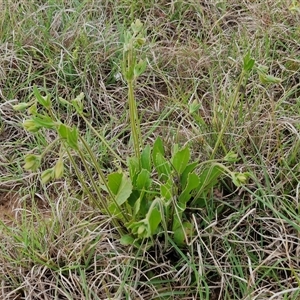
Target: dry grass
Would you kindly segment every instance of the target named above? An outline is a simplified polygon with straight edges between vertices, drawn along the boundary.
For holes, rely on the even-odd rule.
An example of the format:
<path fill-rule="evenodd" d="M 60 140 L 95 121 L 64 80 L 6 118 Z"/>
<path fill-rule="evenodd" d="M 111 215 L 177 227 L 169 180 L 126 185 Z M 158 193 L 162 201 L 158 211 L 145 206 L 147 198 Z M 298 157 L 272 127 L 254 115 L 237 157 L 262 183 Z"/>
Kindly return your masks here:
<path fill-rule="evenodd" d="M 300 299 L 300 272 L 299 163 L 299 94 L 300 45 L 299 32 L 300 13 L 290 11 L 292 1 L 229 0 L 225 1 L 196 0 L 174 1 L 58 1 L 18 1 L 13 3 L 5 0 L 0 3 L 0 81 L 0 205 L 9 211 L 1 216 L 0 270 L 0 299 L 169 299 Z M 25 132 L 20 125 L 23 115 L 13 111 L 11 105 L 31 99 L 33 84 L 50 91 L 60 116 L 69 123 L 77 124 L 95 150 L 104 167 L 113 168 L 108 151 L 98 143 L 80 118 L 61 108 L 56 100 L 58 96 L 70 99 L 83 90 L 86 96 L 85 109 L 94 127 L 101 131 L 114 149 L 125 159 L 132 152 L 128 118 L 126 113 L 127 90 L 123 81 L 118 79 L 122 54 L 121 34 L 136 17 L 144 21 L 147 31 L 147 50 L 148 67 L 135 88 L 144 140 L 151 143 L 156 135 L 163 136 L 167 149 L 175 142 L 191 143 L 194 158 L 208 159 L 227 115 L 229 103 L 235 89 L 245 53 L 249 50 L 257 63 L 268 66 L 270 74 L 282 79 L 281 84 L 261 85 L 255 72 L 251 75 L 241 94 L 223 141 L 226 150 L 233 149 L 242 159 L 235 165 L 236 171 L 250 171 L 253 175 L 248 185 L 238 190 L 226 179 L 208 200 L 206 207 L 194 212 L 193 219 L 197 234 L 186 249 L 178 249 L 175 244 L 165 253 L 159 239 L 151 249 L 120 246 L 118 234 L 108 218 L 100 214 L 91 206 L 70 166 L 67 178 L 44 187 L 40 182 L 39 173 L 23 173 L 23 154 L 34 149 L 40 149 L 54 140 L 52 135 L 32 135 Z M 201 105 L 198 113 L 189 114 L 188 105 L 195 100 Z M 45 159 L 45 165 L 52 165 L 58 149 Z M 12 207 L 5 201 L 13 198 Z"/>

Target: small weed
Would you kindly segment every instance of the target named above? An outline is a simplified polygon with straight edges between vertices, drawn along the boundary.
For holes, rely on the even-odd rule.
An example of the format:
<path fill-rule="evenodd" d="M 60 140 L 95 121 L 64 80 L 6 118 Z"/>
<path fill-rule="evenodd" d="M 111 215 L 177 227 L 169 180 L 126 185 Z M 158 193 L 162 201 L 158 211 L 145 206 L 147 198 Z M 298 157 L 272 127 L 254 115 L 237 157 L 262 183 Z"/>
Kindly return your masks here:
<path fill-rule="evenodd" d="M 53 179 L 60 179 L 64 172 L 64 162 L 63 158 L 66 152 L 84 189 L 85 193 L 89 194 L 95 205 L 103 212 L 110 216 L 121 235 L 121 242 L 128 245 L 148 238 L 152 239 L 161 233 L 165 236 L 166 248 L 168 248 L 168 240 L 170 233 L 177 245 L 184 246 L 193 235 L 193 226 L 185 214 L 188 202 L 191 209 L 207 205 L 206 200 L 208 195 L 223 176 L 228 176 L 236 186 L 240 186 L 246 182 L 249 174 L 232 172 L 223 163 L 236 161 L 237 157 L 234 153 L 230 152 L 221 160 L 212 159 L 205 162 L 191 161 L 191 154 L 188 145 L 181 147 L 177 144 L 173 146 L 171 157 L 166 156 L 162 139 L 158 137 L 152 146 L 148 145 L 141 150 L 142 140 L 136 103 L 134 96 L 134 85 L 137 79 L 146 68 L 145 60 L 137 61 L 136 49 L 145 42 L 142 32 L 142 24 L 138 19 L 125 34 L 124 48 L 123 75 L 128 84 L 128 96 L 130 121 L 134 147 L 134 156 L 126 159 L 127 169 L 121 169 L 106 176 L 97 162 L 96 156 L 89 145 L 75 126 L 71 127 L 60 121 L 52 107 L 50 93 L 43 97 L 35 86 L 33 90 L 35 101 L 15 105 L 14 109 L 21 110 L 28 108 L 31 118 L 24 120 L 23 127 L 28 131 L 34 133 L 42 130 L 54 130 L 57 134 L 57 139 L 45 149 L 42 154 L 26 154 L 24 169 L 34 171 L 40 167 L 42 158 L 56 142 L 60 144 L 60 156 L 53 167 L 43 171 L 41 175 L 41 180 L 44 184 Z M 89 127 L 94 130 L 84 115 L 84 94 L 80 95 L 69 102 L 60 98 L 61 103 L 72 106 L 78 115 L 84 119 Z M 78 154 L 85 168 L 93 189 L 88 188 L 73 158 L 74 151 Z M 244 61 L 244 70 L 241 76 L 240 83 L 244 78 L 244 74 L 252 69 L 254 62 L 248 55 Z M 102 136 L 95 132 L 105 146 L 111 151 L 115 158 L 119 158 Z M 214 156 L 223 136 L 224 129 L 219 135 L 212 157 Z M 100 183 L 89 169 L 88 164 L 92 164 L 99 177 Z M 229 112 L 230 116 L 237 98 L 236 92 Z M 123 227 L 130 234 L 124 235 Z M 225 129 L 229 119 L 228 117 L 223 128 Z M 119 164 L 124 163 L 124 159 L 119 159 Z M 107 193 L 109 197 L 105 197 L 103 191 Z"/>

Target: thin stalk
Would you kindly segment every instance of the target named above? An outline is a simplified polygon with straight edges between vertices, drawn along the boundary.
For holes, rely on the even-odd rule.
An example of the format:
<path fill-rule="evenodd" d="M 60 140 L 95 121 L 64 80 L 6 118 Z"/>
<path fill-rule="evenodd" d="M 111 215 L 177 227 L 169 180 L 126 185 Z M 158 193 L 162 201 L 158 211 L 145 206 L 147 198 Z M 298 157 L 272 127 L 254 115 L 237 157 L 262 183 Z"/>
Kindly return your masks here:
<path fill-rule="evenodd" d="M 106 212 L 110 217 L 115 228 L 116 228 L 120 235 L 123 235 L 122 228 L 121 230 L 120 225 L 117 221 L 111 214 L 108 209 L 105 202 L 103 201 L 100 202 L 103 204 L 103 208 L 99 203 L 99 200 L 95 198 L 86 184 L 86 180 L 83 178 L 81 173 L 77 166 L 76 162 L 75 162 L 73 157 L 70 152 L 66 145 L 66 150 L 69 158 L 74 168 L 75 172 L 81 183 L 85 192 L 89 195 L 95 205 L 101 210 L 104 208 Z M 100 192 L 97 185 L 94 181 L 91 173 L 85 161 L 85 158 L 80 151 L 78 151 L 80 156 L 89 176 L 98 197 L 100 198 L 101 196 Z"/>
<path fill-rule="evenodd" d="M 109 150 L 115 157 L 116 158 L 125 165 L 126 165 L 126 161 L 123 160 L 110 146 L 107 142 L 97 131 L 91 124 L 84 116 L 83 114 L 79 115 L 82 117 L 85 122 L 94 133 L 101 141 Z"/>
<path fill-rule="evenodd" d="M 100 177 L 108 192 L 110 197 L 118 208 L 122 215 L 125 220 L 128 221 L 128 219 L 126 215 L 122 212 L 122 210 L 115 199 L 115 197 L 112 193 L 109 187 L 104 174 L 99 166 L 99 165 L 94 155 L 86 141 L 80 136 L 79 137 L 85 148 L 88 152 L 92 161 L 93 166 L 96 168 L 96 171 Z M 88 167 L 86 164 L 84 155 L 79 151 L 78 151 L 80 155 L 90 177 L 92 183 L 95 190 L 99 196 L 100 198 L 101 194 L 98 185 L 96 184 Z M 105 210 L 109 213 L 108 207 L 107 206 L 105 202 Z"/>
<path fill-rule="evenodd" d="M 240 76 L 237 87 L 236 88 L 234 96 L 231 102 L 231 104 L 226 118 L 223 126 L 222 127 L 221 131 L 218 136 L 218 138 L 212 153 L 210 157 L 210 159 L 214 159 L 216 153 L 222 141 L 222 139 L 229 123 L 232 113 L 233 110 L 239 97 L 240 88 L 242 84 L 244 76 L 246 74 L 244 70 L 243 70 Z"/>
<path fill-rule="evenodd" d="M 137 113 L 137 109 L 134 95 L 133 80 L 129 80 L 128 83 L 128 90 L 129 110 L 130 120 L 134 146 L 135 156 L 137 157 L 139 162 L 140 162 L 140 144 L 141 138 L 139 122 Z"/>
<path fill-rule="evenodd" d="M 81 173 L 75 161 L 68 148 L 66 148 L 66 151 L 71 162 L 75 171 L 76 175 L 78 178 L 80 182 L 83 187 L 83 191 L 89 195 L 95 205 L 101 210 L 103 208 L 99 205 L 99 201 L 97 201 L 93 194 L 90 191 L 88 187 L 85 182 L 86 182 Z"/>

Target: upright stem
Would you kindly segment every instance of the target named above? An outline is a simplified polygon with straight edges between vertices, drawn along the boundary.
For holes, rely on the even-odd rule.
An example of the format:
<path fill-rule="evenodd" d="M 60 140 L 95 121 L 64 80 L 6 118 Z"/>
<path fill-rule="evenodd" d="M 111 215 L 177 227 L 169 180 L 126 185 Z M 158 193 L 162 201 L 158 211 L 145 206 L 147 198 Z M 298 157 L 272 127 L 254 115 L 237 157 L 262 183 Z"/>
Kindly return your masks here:
<path fill-rule="evenodd" d="M 129 80 L 128 83 L 128 90 L 129 108 L 130 120 L 131 124 L 131 128 L 134 146 L 135 155 L 138 159 L 139 162 L 140 160 L 140 134 L 140 130 L 139 121 L 138 117 L 136 104 L 134 95 L 133 80 Z"/>
<path fill-rule="evenodd" d="M 241 84 L 242 86 L 243 79 L 245 75 L 245 71 L 243 70 L 240 76 L 235 92 L 234 96 L 231 102 L 231 103 L 227 116 L 223 125 L 221 131 L 218 136 L 218 138 L 212 153 L 210 157 L 210 159 L 214 159 L 216 153 L 219 147 L 226 129 L 229 123 L 230 119 L 232 115 L 233 108 L 234 108 L 239 97 L 238 97 L 240 90 Z"/>

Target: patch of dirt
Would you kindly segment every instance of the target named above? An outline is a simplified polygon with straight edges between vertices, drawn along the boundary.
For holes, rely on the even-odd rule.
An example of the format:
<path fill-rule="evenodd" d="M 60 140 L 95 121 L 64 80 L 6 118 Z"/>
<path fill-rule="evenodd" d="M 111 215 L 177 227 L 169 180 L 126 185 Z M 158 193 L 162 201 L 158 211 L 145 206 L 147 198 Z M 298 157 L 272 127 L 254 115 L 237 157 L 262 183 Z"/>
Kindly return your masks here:
<path fill-rule="evenodd" d="M 17 209 L 18 204 L 18 200 L 17 193 L 13 192 L 0 192 L 0 220 L 6 223 L 8 221 L 12 221 L 14 218 L 14 211 L 16 207 Z"/>
<path fill-rule="evenodd" d="M 12 225 L 18 218 L 18 216 L 17 212 L 24 209 L 24 202 L 20 200 L 20 196 L 18 192 L 15 191 L 11 192 L 6 192 L 0 191 L 0 221 L 1 221 L 8 225 Z M 44 216 L 43 217 L 47 218 L 49 214 L 49 207 L 44 201 L 37 197 L 35 197 L 35 204 L 38 209 L 39 213 Z M 30 203 L 26 203 L 26 208 L 30 214 L 30 209 L 31 205 Z"/>

